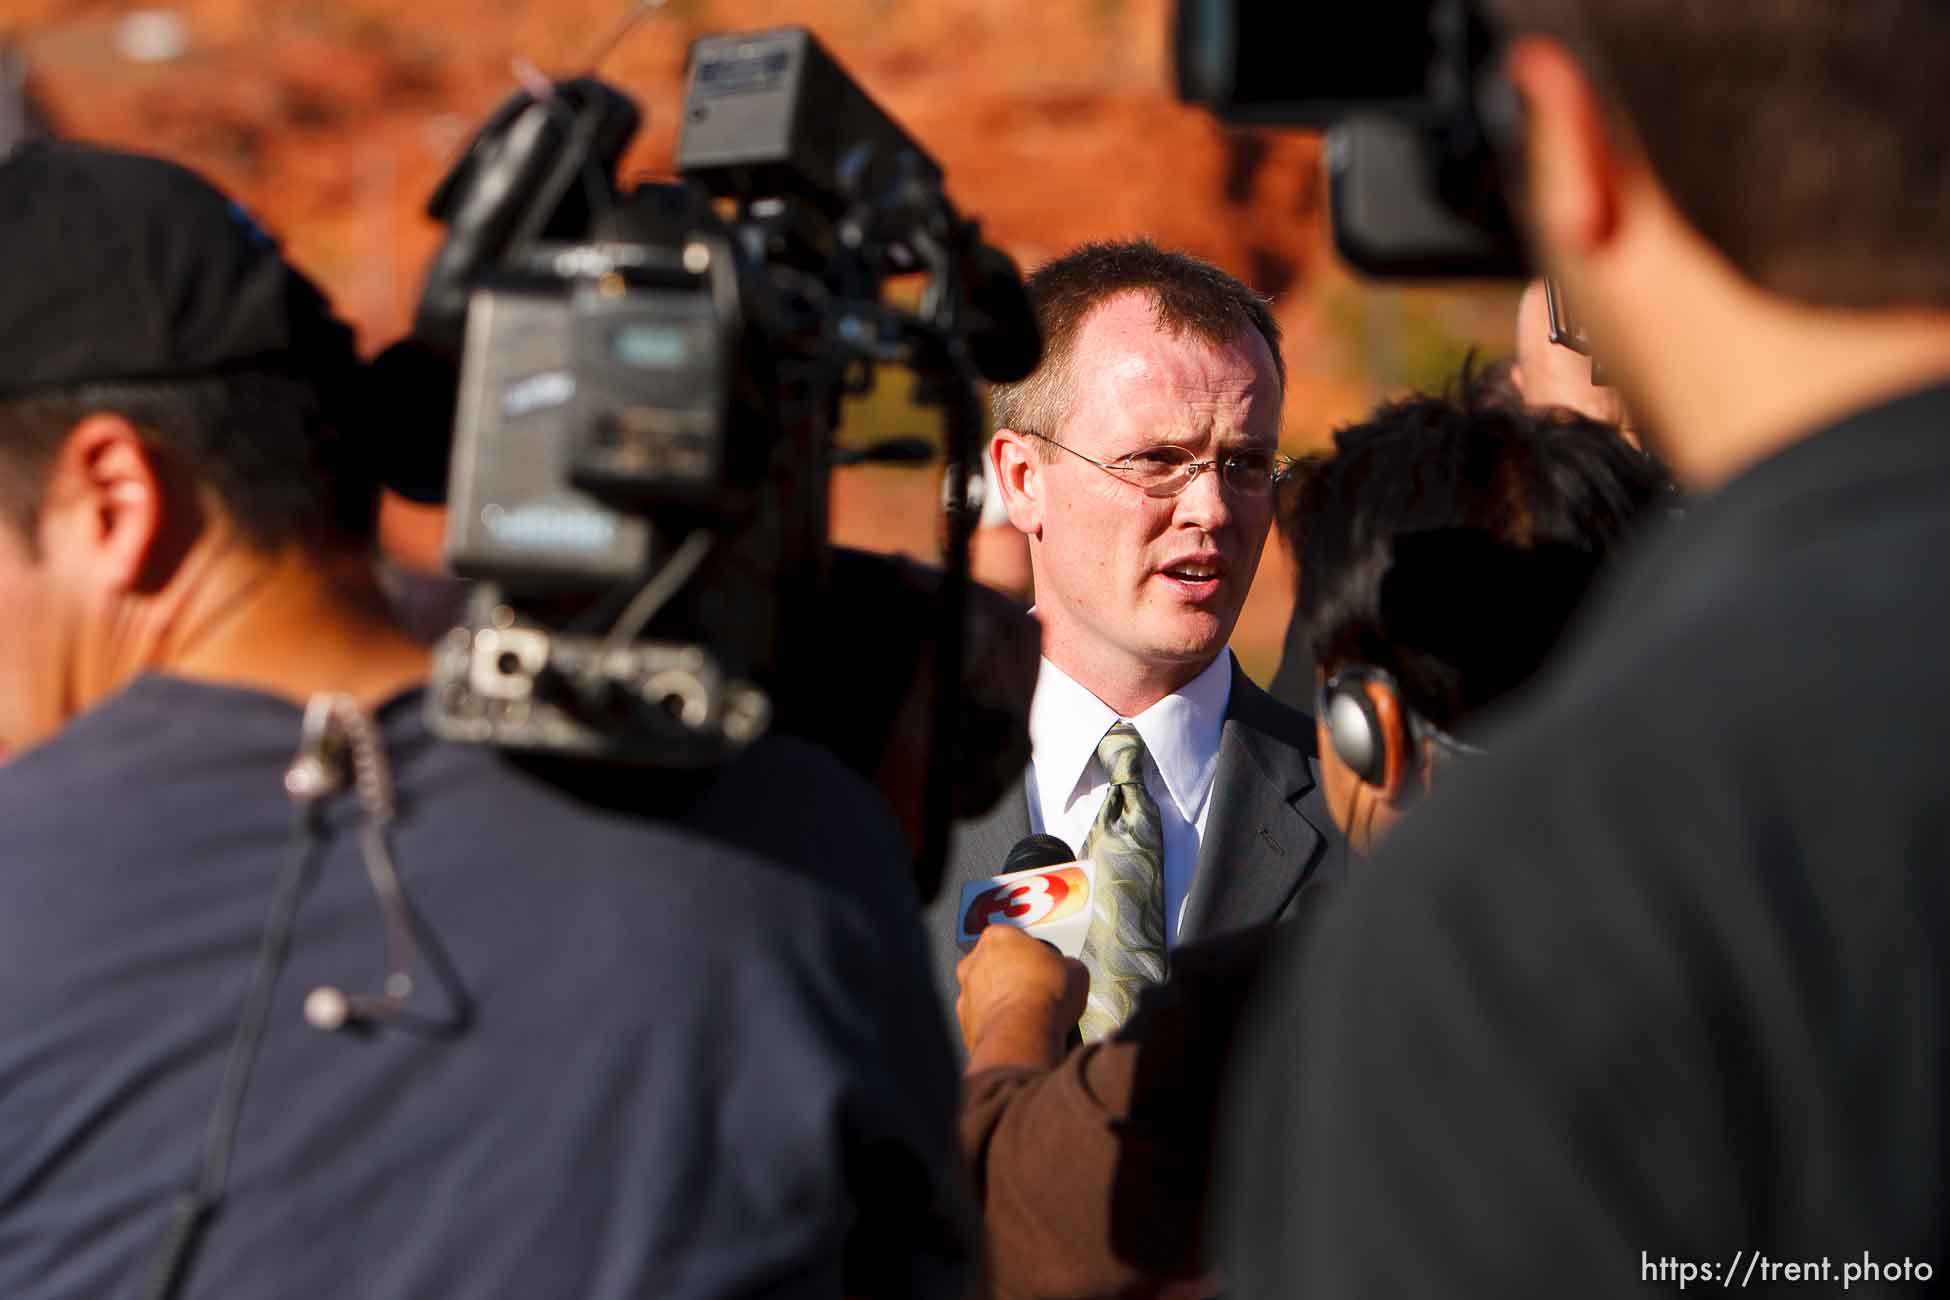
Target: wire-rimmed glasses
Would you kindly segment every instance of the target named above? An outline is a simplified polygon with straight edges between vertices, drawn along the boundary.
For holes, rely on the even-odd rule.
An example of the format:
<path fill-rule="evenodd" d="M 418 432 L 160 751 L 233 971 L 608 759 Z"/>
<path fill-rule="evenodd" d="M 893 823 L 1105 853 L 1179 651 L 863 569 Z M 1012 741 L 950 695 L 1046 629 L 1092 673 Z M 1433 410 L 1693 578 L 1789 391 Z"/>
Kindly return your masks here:
<path fill-rule="evenodd" d="M 1085 461 L 1157 499 L 1179 495 L 1205 470 L 1216 468 L 1225 486 L 1242 495 L 1265 495 L 1286 475 L 1293 463 L 1290 458 L 1270 450 L 1258 448 L 1242 449 L 1213 460 L 1199 460 L 1191 450 L 1172 444 L 1159 444 L 1139 451 L 1116 461 L 1100 461 L 1042 434 L 1026 430 L 1031 435 Z"/>

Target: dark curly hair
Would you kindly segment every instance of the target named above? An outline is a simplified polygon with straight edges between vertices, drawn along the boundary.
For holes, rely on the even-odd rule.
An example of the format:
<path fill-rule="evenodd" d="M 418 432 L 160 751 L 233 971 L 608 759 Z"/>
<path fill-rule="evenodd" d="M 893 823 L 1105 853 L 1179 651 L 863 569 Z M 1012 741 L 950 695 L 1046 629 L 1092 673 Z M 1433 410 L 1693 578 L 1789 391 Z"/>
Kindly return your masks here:
<path fill-rule="evenodd" d="M 1328 674 L 1353 663 L 1383 668 L 1395 676 L 1411 709 L 1447 730 L 1528 678 L 1555 644 L 1599 567 L 1624 542 L 1648 508 L 1672 500 L 1671 485 L 1658 464 L 1625 444 L 1614 427 L 1564 411 L 1527 410 L 1494 400 L 1467 371 L 1452 396 L 1419 395 L 1383 405 L 1364 421 L 1336 431 L 1333 450 L 1300 459 L 1281 491 L 1280 527 L 1299 564 L 1299 616 L 1311 638 L 1316 664 Z"/>

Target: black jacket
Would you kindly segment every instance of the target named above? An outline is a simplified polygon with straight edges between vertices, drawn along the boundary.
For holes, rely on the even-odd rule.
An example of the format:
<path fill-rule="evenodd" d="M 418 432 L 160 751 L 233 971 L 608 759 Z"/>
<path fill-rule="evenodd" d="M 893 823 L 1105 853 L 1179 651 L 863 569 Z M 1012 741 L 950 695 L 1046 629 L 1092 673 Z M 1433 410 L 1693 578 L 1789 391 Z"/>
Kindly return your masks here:
<path fill-rule="evenodd" d="M 1477 764 L 1461 766 L 1345 891 L 1319 945 L 1270 966 L 1230 1131 L 1228 1274 L 1240 1296 L 1645 1295 L 1691 1285 L 1839 1295 L 1847 1266 L 1910 1269 L 1890 1294 L 1926 1293 L 1914 1264 L 1944 1270 L 1950 1071 L 1950 386 L 1867 410 L 1772 457 L 1665 529 L 1610 584 L 1529 706 Z"/>

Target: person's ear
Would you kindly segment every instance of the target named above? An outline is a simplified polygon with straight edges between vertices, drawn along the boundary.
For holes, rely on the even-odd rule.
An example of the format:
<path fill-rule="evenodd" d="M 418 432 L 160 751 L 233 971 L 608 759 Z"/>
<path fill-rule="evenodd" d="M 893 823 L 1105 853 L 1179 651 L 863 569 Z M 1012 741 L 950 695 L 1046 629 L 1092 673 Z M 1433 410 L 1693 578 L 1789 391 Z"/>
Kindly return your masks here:
<path fill-rule="evenodd" d="M 1623 156 L 1608 127 L 1604 106 L 1582 67 L 1560 43 L 1544 37 L 1530 36 L 1518 39 L 1508 52 L 1506 70 L 1525 104 L 1527 216 L 1533 230 L 1550 257 L 1585 256 L 1609 243 L 1618 228 Z"/>
<path fill-rule="evenodd" d="M 1040 537 L 1046 505 L 1045 464 L 1031 436 L 1005 428 L 997 431 L 990 444 L 994 480 L 1002 494 L 1012 524 L 1018 531 L 1033 537 Z"/>
<path fill-rule="evenodd" d="M 1419 763 L 1419 756 L 1411 751 L 1403 709 L 1396 693 L 1381 681 L 1369 681 L 1362 684 L 1379 727 L 1383 764 L 1379 780 L 1371 783 L 1386 804 L 1398 806 L 1411 800 L 1414 793 L 1409 787 L 1413 764 Z"/>
<path fill-rule="evenodd" d="M 38 531 L 45 553 L 100 593 L 121 594 L 157 585 L 154 570 L 164 536 L 166 487 L 164 470 L 133 425 L 120 415 L 97 413 L 85 417 L 70 430 L 51 467 Z"/>

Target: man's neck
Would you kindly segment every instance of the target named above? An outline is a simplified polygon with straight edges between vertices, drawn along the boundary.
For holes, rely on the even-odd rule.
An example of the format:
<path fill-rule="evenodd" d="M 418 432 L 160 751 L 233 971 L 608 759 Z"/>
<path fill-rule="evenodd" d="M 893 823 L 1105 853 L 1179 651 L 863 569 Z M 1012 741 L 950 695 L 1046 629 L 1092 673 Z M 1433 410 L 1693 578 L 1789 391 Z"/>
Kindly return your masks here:
<path fill-rule="evenodd" d="M 1914 310 L 1846 311 L 1799 306 L 1757 290 L 1720 262 L 1699 257 L 1687 276 L 1672 275 L 1660 280 L 1662 295 L 1627 344 L 1635 405 L 1651 444 L 1682 484 L 1695 493 L 1710 493 L 1786 447 L 1852 413 L 1950 376 L 1950 312 Z"/>
<path fill-rule="evenodd" d="M 322 557 L 293 547 L 269 555 L 234 546 L 191 558 L 173 586 L 183 590 L 162 593 L 118 622 L 118 634 L 93 658 L 101 686 L 110 690 L 142 672 L 153 671 L 258 690 L 300 702 L 321 691 L 345 692 L 370 708 L 426 679 L 429 653 L 394 623 L 363 556 Z"/>
<path fill-rule="evenodd" d="M 1044 648 L 1044 658 L 1123 718 L 1135 718 L 1169 695 L 1178 692 L 1204 672 L 1226 650 L 1222 647 L 1213 655 L 1201 661 L 1138 665 L 1115 665 L 1047 643 Z"/>

